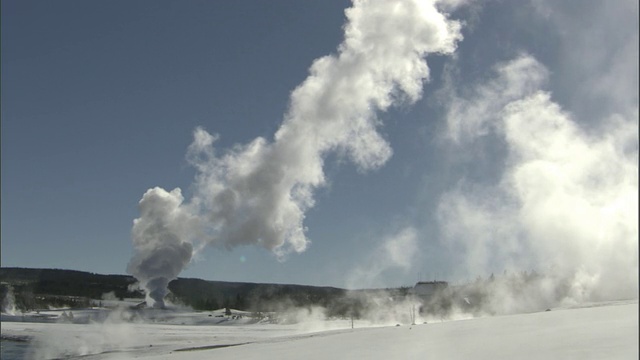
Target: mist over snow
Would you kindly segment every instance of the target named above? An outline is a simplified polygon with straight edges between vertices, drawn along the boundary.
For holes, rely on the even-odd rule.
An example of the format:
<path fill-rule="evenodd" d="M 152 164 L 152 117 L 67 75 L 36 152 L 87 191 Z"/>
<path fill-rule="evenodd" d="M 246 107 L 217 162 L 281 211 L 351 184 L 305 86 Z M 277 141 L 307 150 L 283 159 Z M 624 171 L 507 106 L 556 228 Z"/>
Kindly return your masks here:
<path fill-rule="evenodd" d="M 303 252 L 311 243 L 305 234 L 304 217 L 307 210 L 314 206 L 314 191 L 326 183 L 322 160 L 330 153 L 336 153 L 352 162 L 362 171 L 377 169 L 392 156 L 391 147 L 378 130 L 380 124 L 375 112 L 385 111 L 395 103 L 413 103 L 421 97 L 423 82 L 429 79 L 429 69 L 424 58 L 429 53 L 451 54 L 460 38 L 460 24 L 438 11 L 434 1 L 391 2 L 376 0 L 358 1 L 345 11 L 347 22 L 344 27 L 344 40 L 335 54 L 315 59 L 309 70 L 309 75 L 291 94 L 289 108 L 280 127 L 272 140 L 259 137 L 246 144 L 237 144 L 232 148 L 218 152 L 214 147 L 217 136 L 201 128 L 194 129 L 194 142 L 189 146 L 187 158 L 197 171 L 193 197 L 185 202 L 179 189 L 168 191 L 158 187 L 148 190 L 140 201 L 141 216 L 134 221 L 133 238 L 135 253 L 127 271 L 135 276 L 156 306 L 162 306 L 167 284 L 176 277 L 189 262 L 193 252 L 208 245 L 230 248 L 240 245 L 259 245 L 271 251 L 281 258 L 292 252 Z"/>

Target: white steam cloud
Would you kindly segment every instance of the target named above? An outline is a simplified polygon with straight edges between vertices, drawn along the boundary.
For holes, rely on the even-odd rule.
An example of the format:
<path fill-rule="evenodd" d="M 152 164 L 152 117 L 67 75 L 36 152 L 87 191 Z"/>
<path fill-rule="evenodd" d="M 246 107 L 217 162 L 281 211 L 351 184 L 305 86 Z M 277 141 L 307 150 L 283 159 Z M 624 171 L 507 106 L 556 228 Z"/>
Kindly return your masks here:
<path fill-rule="evenodd" d="M 599 128 L 587 132 L 542 89 L 548 74 L 544 66 L 528 55 L 522 55 L 514 60 L 497 66 L 497 78 L 475 88 L 468 98 L 453 97 L 449 113 L 450 136 L 464 146 L 468 141 L 490 132 L 504 140 L 508 154 L 505 168 L 499 181 L 493 185 L 470 184 L 464 181 L 441 198 L 439 218 L 445 242 L 453 249 L 462 253 L 463 269 L 468 274 L 484 274 L 499 267 L 523 270 L 534 269 L 552 274 L 570 283 L 567 298 L 577 301 L 638 297 L 638 110 L 630 118 L 615 114 L 604 120 Z"/>
<path fill-rule="evenodd" d="M 313 62 L 308 78 L 292 92 L 289 109 L 272 141 L 259 137 L 245 145 L 239 145 L 219 155 L 212 147 L 217 137 L 200 128 L 194 131 L 194 140 L 188 151 L 188 160 L 197 169 L 194 196 L 185 203 L 179 188 L 169 192 L 161 188 L 148 189 L 140 202 L 141 217 L 135 220 L 133 230 L 134 256 L 127 271 L 136 277 L 152 302 L 161 307 L 168 282 L 175 278 L 189 262 L 193 252 L 208 244 L 232 247 L 245 244 L 260 245 L 280 256 L 305 250 L 309 243 L 303 223 L 305 212 L 314 205 L 314 190 L 324 184 L 323 159 L 329 152 L 336 152 L 351 159 L 361 170 L 374 169 L 384 164 L 392 154 L 391 148 L 377 130 L 380 124 L 375 115 L 377 111 L 384 111 L 397 101 L 414 102 L 421 98 L 423 82 L 429 78 L 429 69 L 424 58 L 429 53 L 451 54 L 461 37 L 459 24 L 438 11 L 435 1 L 417 1 L 355 0 L 352 8 L 346 10 L 345 37 L 336 54 L 319 58 Z"/>

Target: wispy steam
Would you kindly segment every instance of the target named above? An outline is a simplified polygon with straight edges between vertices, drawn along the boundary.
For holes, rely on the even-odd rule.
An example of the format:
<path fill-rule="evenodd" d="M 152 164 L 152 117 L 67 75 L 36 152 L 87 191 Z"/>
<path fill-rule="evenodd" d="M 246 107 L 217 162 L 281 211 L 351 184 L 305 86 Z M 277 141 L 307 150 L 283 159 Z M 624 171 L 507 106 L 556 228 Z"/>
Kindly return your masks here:
<path fill-rule="evenodd" d="M 384 238 L 382 243 L 372 251 L 368 258 L 361 262 L 353 268 L 347 277 L 345 285 L 349 288 L 354 289 L 370 288 L 381 286 L 378 282 L 384 273 L 391 270 L 400 270 L 406 273 L 412 266 L 415 261 L 418 250 L 418 238 L 417 231 L 411 227 L 402 229 L 398 232 Z"/>
<path fill-rule="evenodd" d="M 313 61 L 308 78 L 292 92 L 289 109 L 272 141 L 260 137 L 219 154 L 212 147 L 217 137 L 200 128 L 195 130 L 193 142 L 188 150 L 188 160 L 197 170 L 194 194 L 190 201 L 184 203 L 179 189 L 168 192 L 160 188 L 148 190 L 140 202 L 141 217 L 135 221 L 133 232 L 135 255 L 128 269 L 141 283 L 153 300 L 161 305 L 168 281 L 173 280 L 188 263 L 194 248 L 210 244 L 232 247 L 245 244 L 260 245 L 280 256 L 305 250 L 309 243 L 303 223 L 305 212 L 314 205 L 313 191 L 324 184 L 323 159 L 329 152 L 336 152 L 350 159 L 362 170 L 374 169 L 384 164 L 392 154 L 391 148 L 378 131 L 380 124 L 375 115 L 377 111 L 384 111 L 397 101 L 414 102 L 421 97 L 423 82 L 429 78 L 429 69 L 424 58 L 429 53 L 451 54 L 461 36 L 459 24 L 438 11 L 434 1 L 414 1 L 392 2 L 384 0 L 355 0 L 352 8 L 346 10 L 345 38 L 335 55 L 326 56 Z"/>
<path fill-rule="evenodd" d="M 617 113 L 634 116 L 633 112 L 638 106 L 640 81 L 638 61 L 639 45 L 639 3 L 635 1 L 621 1 L 614 4 L 596 1 L 580 4 L 583 6 L 575 6 L 551 0 L 537 0 L 532 2 L 538 14 L 545 18 L 548 25 L 556 29 L 562 48 L 558 61 L 554 68 L 562 77 L 579 86 L 560 88 L 558 92 L 566 91 L 567 107 L 579 116 L 581 121 L 599 121 L 601 117 L 611 113 Z"/>
<path fill-rule="evenodd" d="M 496 114 L 499 114 L 506 105 L 511 102 L 532 94 L 540 89 L 547 79 L 548 73 L 545 67 L 530 56 L 523 55 L 507 63 L 498 64 L 495 68 L 496 76 L 485 83 L 472 89 L 466 89 L 466 97 L 462 97 L 457 94 L 455 88 L 450 89 L 446 95 L 449 100 L 447 119 L 449 130 L 447 134 L 450 139 L 456 142 L 465 142 L 487 134 L 495 129 L 500 123 L 495 121 Z"/>
<path fill-rule="evenodd" d="M 498 65 L 496 78 L 475 88 L 469 98 L 453 98 L 449 115 L 451 137 L 459 140 L 461 145 L 467 140 L 490 131 L 504 140 L 508 154 L 504 171 L 498 183 L 490 186 L 462 182 L 454 189 L 443 196 L 439 208 L 439 218 L 445 241 L 453 248 L 460 250 L 465 270 L 470 274 L 485 274 L 495 268 L 536 269 L 569 280 L 568 298 L 578 301 L 616 297 L 623 298 L 638 296 L 638 113 L 628 118 L 613 114 L 595 131 L 585 131 L 551 99 L 551 94 L 542 90 L 547 73 L 545 67 L 527 54 L 512 61 Z M 467 118 L 470 126 L 464 128 L 460 125 Z"/>

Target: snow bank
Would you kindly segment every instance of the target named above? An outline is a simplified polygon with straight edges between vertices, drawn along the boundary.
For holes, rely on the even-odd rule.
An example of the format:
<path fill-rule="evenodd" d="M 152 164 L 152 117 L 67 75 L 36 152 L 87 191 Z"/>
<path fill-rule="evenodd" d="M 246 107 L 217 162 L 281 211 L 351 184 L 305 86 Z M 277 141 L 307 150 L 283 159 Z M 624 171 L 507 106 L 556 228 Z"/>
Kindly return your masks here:
<path fill-rule="evenodd" d="M 363 328 L 361 323 L 356 322 L 356 329 L 350 329 L 350 323 L 341 322 L 342 329 L 320 332 L 308 332 L 302 324 L 290 325 L 260 324 L 223 326 L 203 325 L 199 326 L 156 323 L 52 324 L 2 322 L 2 337 L 28 336 L 37 340 L 33 343 L 40 346 L 29 353 L 34 358 L 73 357 L 82 355 L 87 359 L 141 358 L 191 360 L 218 359 L 352 359 L 356 358 L 367 359 L 497 359 L 638 359 L 638 300 L 623 302 L 593 303 L 584 307 L 560 308 L 544 312 L 423 324 L 372 328 Z M 197 313 L 184 314 L 179 317 L 203 316 Z M 82 353 L 74 353 L 72 349 L 83 349 Z"/>
<path fill-rule="evenodd" d="M 551 311 L 546 312 L 409 326 L 404 326 L 321 333 L 287 339 L 206 350 L 161 355 L 159 359 L 240 359 L 381 359 L 516 359 L 638 359 L 638 307 L 636 303 Z"/>

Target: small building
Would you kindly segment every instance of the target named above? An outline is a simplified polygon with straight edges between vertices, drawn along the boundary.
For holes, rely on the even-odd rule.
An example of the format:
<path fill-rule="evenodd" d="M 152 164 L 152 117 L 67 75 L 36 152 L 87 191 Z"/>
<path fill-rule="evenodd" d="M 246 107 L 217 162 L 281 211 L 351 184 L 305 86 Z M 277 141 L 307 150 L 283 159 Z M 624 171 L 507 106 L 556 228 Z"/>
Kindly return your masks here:
<path fill-rule="evenodd" d="M 428 299 L 432 297 L 437 293 L 443 291 L 448 288 L 448 283 L 445 281 L 430 281 L 426 282 L 417 282 L 412 291 L 415 296 L 425 299 Z"/>
<path fill-rule="evenodd" d="M 146 300 L 141 302 L 134 305 L 130 306 L 130 309 L 139 310 L 139 309 L 143 309 L 147 307 L 147 303 Z"/>

